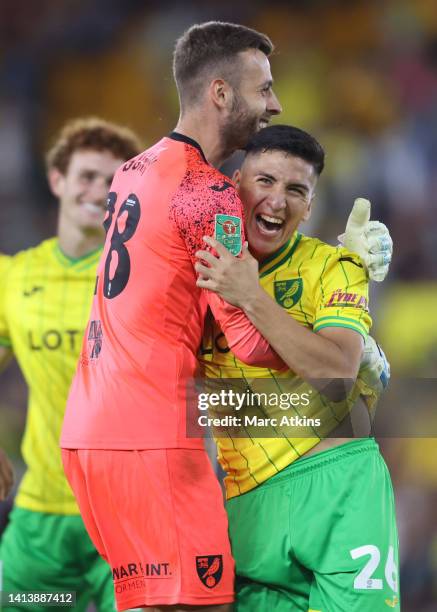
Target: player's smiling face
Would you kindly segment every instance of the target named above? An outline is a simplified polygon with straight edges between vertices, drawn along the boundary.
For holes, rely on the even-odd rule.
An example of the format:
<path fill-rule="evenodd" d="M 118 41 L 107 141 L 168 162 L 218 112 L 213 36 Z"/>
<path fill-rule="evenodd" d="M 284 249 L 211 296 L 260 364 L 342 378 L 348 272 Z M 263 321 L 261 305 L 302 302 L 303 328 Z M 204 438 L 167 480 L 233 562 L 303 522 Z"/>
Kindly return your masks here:
<path fill-rule="evenodd" d="M 317 175 L 312 165 L 298 157 L 286 154 L 280 151 L 266 151 L 266 152 L 250 154 L 246 158 L 241 169 L 235 173 L 234 178 L 244 205 L 247 236 L 251 253 L 258 259 L 263 259 L 276 251 L 288 241 L 301 222 L 309 218 L 317 180 Z"/>
<path fill-rule="evenodd" d="M 273 84 L 269 60 L 260 50 L 250 49 L 239 54 L 239 74 L 241 75 L 238 87 L 233 90 L 232 107 L 222 129 L 222 133 L 229 149 L 236 149 L 244 147 L 252 135 L 260 129 L 267 126 L 272 116 L 280 113 L 282 109 L 277 98 L 272 89 Z"/>
<path fill-rule="evenodd" d="M 125 161 L 114 157 L 109 151 L 76 150 L 71 157 L 66 173 L 63 174 L 56 169 L 49 170 L 49 179 L 52 192 L 59 198 L 60 206 L 60 215 L 69 225 L 85 232 L 101 232 L 104 236 L 104 231 L 102 225 L 106 209 L 107 196 L 115 171 Z"/>

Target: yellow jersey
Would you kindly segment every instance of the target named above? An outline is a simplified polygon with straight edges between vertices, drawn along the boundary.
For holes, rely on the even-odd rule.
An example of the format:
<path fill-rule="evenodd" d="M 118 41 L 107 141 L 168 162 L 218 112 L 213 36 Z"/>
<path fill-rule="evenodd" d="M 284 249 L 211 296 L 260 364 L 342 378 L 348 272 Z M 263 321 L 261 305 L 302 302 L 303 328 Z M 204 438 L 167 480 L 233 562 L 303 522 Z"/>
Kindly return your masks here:
<path fill-rule="evenodd" d="M 74 374 L 90 309 L 100 249 L 78 259 L 72 259 L 62 254 L 56 237 L 8 258 L 0 303 L 0 344 L 12 349 L 29 388 L 28 412 L 25 431 L 22 443 L 22 453 L 27 469 L 20 485 L 15 502 L 17 506 L 34 511 L 59 514 L 80 514 L 75 499 L 64 474 L 59 445 L 60 432 L 70 385 Z"/>
<path fill-rule="evenodd" d="M 367 274 L 358 256 L 341 247 L 334 247 L 314 238 L 295 232 L 291 239 L 276 252 L 260 263 L 259 273 L 260 283 L 264 290 L 298 322 L 315 332 L 326 327 L 342 327 L 351 329 L 366 337 L 372 323 L 368 311 L 368 283 Z M 321 438 L 316 431 L 314 437 L 295 438 L 285 436 L 283 428 L 277 437 L 262 438 L 252 437 L 250 429 L 245 437 L 216 437 L 219 462 L 227 474 L 225 478 L 227 499 L 249 491 L 286 467 L 320 442 Z M 239 378 L 244 380 L 268 378 L 273 380 L 277 389 L 281 392 L 281 379 L 295 379 L 296 390 L 308 388 L 307 384 L 296 376 L 291 370 L 277 371 L 245 365 L 230 352 L 222 332 L 212 318 L 207 320 L 201 351 L 200 359 L 203 376 L 218 379 Z M 299 408 L 298 416 L 318 416 L 323 423 L 325 435 L 334 429 L 346 415 L 350 403 L 341 402 L 341 413 L 320 394 L 309 403 L 307 410 Z M 356 385 L 354 398 L 359 393 Z"/>

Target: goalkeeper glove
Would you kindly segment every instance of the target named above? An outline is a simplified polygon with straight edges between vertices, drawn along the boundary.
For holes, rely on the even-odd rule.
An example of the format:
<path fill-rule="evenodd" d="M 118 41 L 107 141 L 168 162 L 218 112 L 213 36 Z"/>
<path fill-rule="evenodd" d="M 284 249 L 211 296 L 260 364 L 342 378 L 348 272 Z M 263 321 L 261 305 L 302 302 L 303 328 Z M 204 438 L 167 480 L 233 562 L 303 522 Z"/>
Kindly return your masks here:
<path fill-rule="evenodd" d="M 370 279 L 379 282 L 383 281 L 387 274 L 392 257 L 393 247 L 393 243 L 389 232 L 386 226 L 382 223 L 378 221 L 370 221 L 370 211 L 371 205 L 369 201 L 363 198 L 359 198 L 355 200 L 354 205 L 348 219 L 345 233 L 338 237 L 341 244 L 351 251 L 358 254 L 363 261 L 368 271 Z"/>
<path fill-rule="evenodd" d="M 376 408 L 376 403 L 380 395 L 387 386 L 390 379 L 390 365 L 383 351 L 373 338 L 369 335 L 366 339 L 358 376 L 357 383 L 360 393 L 366 401 L 368 407 L 371 412 Z"/>

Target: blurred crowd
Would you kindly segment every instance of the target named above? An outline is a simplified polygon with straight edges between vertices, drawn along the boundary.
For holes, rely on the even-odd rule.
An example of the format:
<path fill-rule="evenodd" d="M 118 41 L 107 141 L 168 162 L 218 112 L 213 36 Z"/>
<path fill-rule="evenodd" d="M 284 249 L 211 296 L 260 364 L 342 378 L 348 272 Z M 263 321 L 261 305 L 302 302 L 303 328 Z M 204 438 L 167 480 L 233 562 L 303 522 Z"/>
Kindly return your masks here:
<path fill-rule="evenodd" d="M 0 199 L 0 250 L 11 254 L 54 233 L 56 212 L 45 182 L 43 155 L 55 132 L 70 117 L 93 114 L 129 125 L 139 133 L 146 146 L 172 129 L 177 119 L 177 101 L 171 73 L 171 56 L 174 40 L 185 28 L 196 22 L 217 19 L 241 22 L 268 33 L 277 47 L 272 62 L 276 90 L 285 111 L 276 121 L 297 125 L 313 133 L 326 148 L 327 164 L 321 180 L 315 211 L 307 232 L 334 243 L 344 224 L 355 196 L 369 197 L 373 216 L 388 224 L 394 240 L 394 257 L 389 278 L 382 286 L 373 287 L 371 305 L 376 335 L 391 360 L 393 377 L 435 378 L 437 374 L 437 146 L 437 10 L 435 0 L 242 0 L 177 1 L 163 0 L 39 0 L 2 0 L 0 19 Z M 404 611 L 421 612 L 435 611 L 437 599 L 437 439 L 381 439 L 395 486 L 401 542 Z M 15 370 L 0 379 L 0 442 L 18 457 L 18 440 L 22 432 L 25 398 Z"/>

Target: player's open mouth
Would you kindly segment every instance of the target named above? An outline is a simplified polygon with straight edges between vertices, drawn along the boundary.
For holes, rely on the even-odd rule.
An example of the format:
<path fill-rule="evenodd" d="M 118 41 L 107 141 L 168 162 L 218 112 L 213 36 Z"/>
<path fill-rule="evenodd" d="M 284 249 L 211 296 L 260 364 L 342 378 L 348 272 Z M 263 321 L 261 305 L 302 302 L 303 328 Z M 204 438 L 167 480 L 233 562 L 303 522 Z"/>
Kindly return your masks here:
<path fill-rule="evenodd" d="M 256 214 L 256 220 L 257 226 L 261 233 L 272 235 L 276 234 L 280 232 L 284 223 L 284 220 L 279 218 L 264 214 Z"/>
<path fill-rule="evenodd" d="M 262 129 L 268 126 L 269 122 L 269 119 L 265 118 L 264 118 L 259 121 L 259 129 Z"/>

